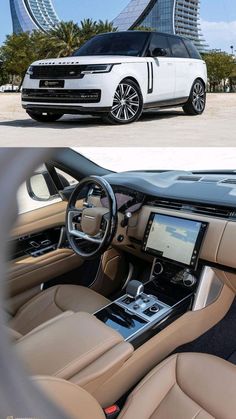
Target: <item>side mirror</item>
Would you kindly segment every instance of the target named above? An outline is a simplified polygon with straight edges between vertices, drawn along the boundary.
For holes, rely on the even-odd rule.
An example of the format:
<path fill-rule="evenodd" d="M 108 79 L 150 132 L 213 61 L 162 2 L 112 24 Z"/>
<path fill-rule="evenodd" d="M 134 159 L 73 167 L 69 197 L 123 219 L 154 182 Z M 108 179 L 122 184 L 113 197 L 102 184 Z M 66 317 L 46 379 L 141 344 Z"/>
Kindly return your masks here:
<path fill-rule="evenodd" d="M 155 48 L 152 53 L 152 55 L 151 53 L 152 57 L 164 57 L 168 55 L 168 53 L 166 49 L 162 48 Z"/>
<path fill-rule="evenodd" d="M 51 200 L 58 196 L 58 191 L 53 182 L 48 172 L 44 171 L 40 173 L 36 173 L 29 178 L 26 182 L 26 185 L 29 196 L 33 199 L 37 201 L 41 201 L 46 202 Z M 58 174 L 59 177 L 61 182 L 64 187 L 70 186 L 70 185 L 66 178 L 60 174 Z"/>

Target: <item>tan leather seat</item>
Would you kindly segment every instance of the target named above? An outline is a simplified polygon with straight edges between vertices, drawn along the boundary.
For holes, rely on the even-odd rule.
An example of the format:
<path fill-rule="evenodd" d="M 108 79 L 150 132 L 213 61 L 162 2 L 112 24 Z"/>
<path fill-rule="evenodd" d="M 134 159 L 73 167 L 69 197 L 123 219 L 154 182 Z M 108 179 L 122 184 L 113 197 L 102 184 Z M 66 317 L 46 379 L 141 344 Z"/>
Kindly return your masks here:
<path fill-rule="evenodd" d="M 41 324 L 66 311 L 72 311 L 76 312 L 81 311 L 91 313 L 91 314 L 103 307 L 107 305 L 110 301 L 101 295 L 86 287 L 73 285 L 59 285 L 50 288 L 42 292 L 21 307 L 14 317 L 9 322 L 9 327 L 21 334 L 24 335 Z"/>
<path fill-rule="evenodd" d="M 157 366 L 150 374 L 146 376 L 131 394 L 118 418 L 121 419 L 236 419 L 236 366 L 219 358 L 205 354 L 187 353 L 185 354 L 178 354 L 170 357 Z M 72 419 L 104 419 L 105 417 L 101 408 L 94 398 L 83 390 L 73 384 L 66 381 L 50 377 L 34 377 L 33 379 Z"/>

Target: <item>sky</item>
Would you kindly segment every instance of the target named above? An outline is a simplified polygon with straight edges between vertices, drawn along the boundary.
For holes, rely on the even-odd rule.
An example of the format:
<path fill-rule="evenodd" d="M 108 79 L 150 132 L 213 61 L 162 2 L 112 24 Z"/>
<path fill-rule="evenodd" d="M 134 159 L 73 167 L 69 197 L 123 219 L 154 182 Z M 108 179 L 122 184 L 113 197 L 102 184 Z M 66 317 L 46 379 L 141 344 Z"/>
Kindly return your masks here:
<path fill-rule="evenodd" d="M 230 46 L 233 45 L 236 51 L 236 0 L 201 0 L 201 22 L 203 33 L 207 42 L 211 48 L 219 48 L 230 53 Z M 129 0 L 53 0 L 57 12 L 60 18 L 64 20 L 73 20 L 78 22 L 82 19 L 90 17 L 94 19 L 111 20 L 128 4 Z M 3 42 L 6 34 L 11 33 L 12 30 L 9 6 L 9 0 L 0 0 L 0 44 Z"/>

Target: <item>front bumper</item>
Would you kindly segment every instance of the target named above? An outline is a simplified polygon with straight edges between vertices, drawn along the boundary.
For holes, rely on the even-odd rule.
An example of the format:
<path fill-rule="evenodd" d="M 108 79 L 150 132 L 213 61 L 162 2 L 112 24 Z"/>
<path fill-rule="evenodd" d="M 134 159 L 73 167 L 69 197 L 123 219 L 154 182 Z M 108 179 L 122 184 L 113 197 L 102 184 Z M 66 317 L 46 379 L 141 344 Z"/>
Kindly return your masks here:
<path fill-rule="evenodd" d="M 36 89 L 22 88 L 22 102 L 35 103 L 58 104 L 56 103 L 71 104 L 92 104 L 101 102 L 101 89 Z"/>
<path fill-rule="evenodd" d="M 25 112 L 35 112 L 42 113 L 49 112 L 53 114 L 59 114 L 57 113 L 66 114 L 85 114 L 89 115 L 98 114 L 106 114 L 110 112 L 112 108 L 113 107 L 109 107 L 93 106 L 95 107 L 88 106 L 90 107 L 82 106 L 71 106 L 73 105 L 67 106 L 54 104 L 50 105 L 46 104 L 39 104 L 25 103 L 27 104 L 22 103 L 22 107 L 27 111 Z"/>
<path fill-rule="evenodd" d="M 92 113 L 109 112 L 113 104 L 113 101 L 116 88 L 120 81 L 120 75 L 116 73 L 116 70 L 109 73 L 103 74 L 86 75 L 83 79 L 64 79 L 64 87 L 59 88 L 45 87 L 40 87 L 40 80 L 36 79 L 31 79 L 27 74 L 24 80 L 22 92 L 22 107 L 27 110 L 32 110 L 45 111 L 49 110 L 53 112 L 54 108 L 58 113 L 58 110 L 66 114 L 81 113 L 91 114 Z M 91 92 L 91 96 L 85 97 L 88 92 Z M 83 92 L 86 95 L 83 97 Z"/>

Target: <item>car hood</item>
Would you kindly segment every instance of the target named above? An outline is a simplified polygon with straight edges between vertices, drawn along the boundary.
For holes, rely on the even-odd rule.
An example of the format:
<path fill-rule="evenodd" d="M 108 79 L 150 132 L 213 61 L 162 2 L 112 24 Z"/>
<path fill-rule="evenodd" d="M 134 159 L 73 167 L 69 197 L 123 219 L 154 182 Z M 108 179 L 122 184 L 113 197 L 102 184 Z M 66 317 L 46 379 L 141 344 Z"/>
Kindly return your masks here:
<path fill-rule="evenodd" d="M 75 57 L 58 58 L 54 58 L 36 61 L 31 65 L 64 65 L 66 64 L 71 65 L 75 65 L 82 64 L 80 65 L 93 64 L 112 64 L 125 62 L 126 63 L 142 62 L 146 62 L 146 58 L 142 57 L 119 56 L 73 56 Z"/>

